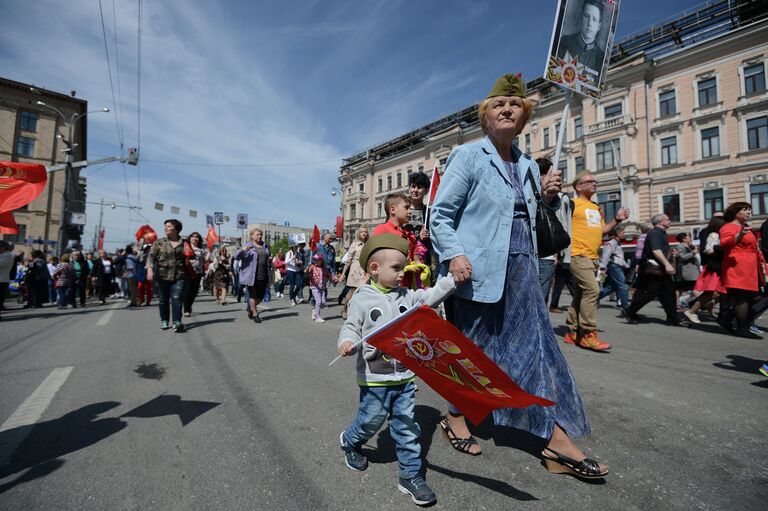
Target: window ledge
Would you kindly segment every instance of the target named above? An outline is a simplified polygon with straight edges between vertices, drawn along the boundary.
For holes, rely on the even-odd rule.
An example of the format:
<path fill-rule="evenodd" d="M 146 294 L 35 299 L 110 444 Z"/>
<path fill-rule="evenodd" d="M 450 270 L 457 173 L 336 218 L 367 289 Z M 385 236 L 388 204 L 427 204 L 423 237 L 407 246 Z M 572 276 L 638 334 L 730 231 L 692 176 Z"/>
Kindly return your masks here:
<path fill-rule="evenodd" d="M 738 152 L 736 156 L 740 157 L 768 153 L 768 147 L 764 147 L 762 148 L 755 149 L 744 151 L 739 153 Z"/>
<path fill-rule="evenodd" d="M 677 163 L 664 165 L 663 164 L 659 166 L 656 170 L 668 170 L 675 169 L 683 167 L 685 167 L 686 163 L 681 163 Z M 709 161 L 709 159 L 706 160 Z"/>
<path fill-rule="evenodd" d="M 697 165 L 726 160 L 729 158 L 729 155 L 719 155 L 721 156 L 716 156 L 705 158 L 700 159 L 693 162 L 693 164 Z"/>

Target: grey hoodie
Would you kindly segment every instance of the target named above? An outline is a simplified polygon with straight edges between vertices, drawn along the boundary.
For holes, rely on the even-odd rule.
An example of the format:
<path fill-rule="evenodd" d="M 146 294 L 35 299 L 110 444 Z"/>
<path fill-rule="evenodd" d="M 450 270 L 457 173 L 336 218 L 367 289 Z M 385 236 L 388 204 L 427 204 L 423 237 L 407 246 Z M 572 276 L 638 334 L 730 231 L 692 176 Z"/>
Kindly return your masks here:
<path fill-rule="evenodd" d="M 339 335 L 338 347 L 346 340 L 356 344 L 367 335 L 420 302 L 431 307 L 435 307 L 444 301 L 456 288 L 452 274 L 446 276 L 439 278 L 434 287 L 427 289 L 412 290 L 400 287 L 385 293 L 378 290 L 371 284 L 367 284 L 358 289 L 349 302 L 348 315 Z M 357 363 L 357 381 L 360 386 L 401 384 L 411 380 L 416 375 L 406 368 L 397 360 L 393 359 L 370 344 L 363 342 L 358 350 Z"/>

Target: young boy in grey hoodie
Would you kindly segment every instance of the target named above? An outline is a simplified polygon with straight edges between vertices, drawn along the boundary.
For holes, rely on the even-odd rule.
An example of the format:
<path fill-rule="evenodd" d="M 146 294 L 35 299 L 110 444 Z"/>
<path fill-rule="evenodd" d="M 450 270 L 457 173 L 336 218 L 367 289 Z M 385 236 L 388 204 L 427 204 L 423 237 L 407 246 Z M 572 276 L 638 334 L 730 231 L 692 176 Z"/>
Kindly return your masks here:
<path fill-rule="evenodd" d="M 340 435 L 341 448 L 345 453 L 345 463 L 351 469 L 361 471 L 367 468 L 367 459 L 359 449 L 380 429 L 388 415 L 391 436 L 395 442 L 399 468 L 399 490 L 411 496 L 412 501 L 419 505 L 426 505 L 436 501 L 436 496 L 424 479 L 419 441 L 420 429 L 414 417 L 415 390 L 414 373 L 406 368 L 401 363 L 361 340 L 366 335 L 421 302 L 431 307 L 437 306 L 456 289 L 452 274 L 442 278 L 430 289 L 412 290 L 400 287 L 408 251 L 408 242 L 400 236 L 384 233 L 372 237 L 363 248 L 359 259 L 361 266 L 371 275 L 371 282 L 358 290 L 349 302 L 348 317 L 340 333 L 338 344 L 339 353 L 345 357 L 357 351 L 357 378 L 360 389 L 360 405 L 355 421 Z"/>

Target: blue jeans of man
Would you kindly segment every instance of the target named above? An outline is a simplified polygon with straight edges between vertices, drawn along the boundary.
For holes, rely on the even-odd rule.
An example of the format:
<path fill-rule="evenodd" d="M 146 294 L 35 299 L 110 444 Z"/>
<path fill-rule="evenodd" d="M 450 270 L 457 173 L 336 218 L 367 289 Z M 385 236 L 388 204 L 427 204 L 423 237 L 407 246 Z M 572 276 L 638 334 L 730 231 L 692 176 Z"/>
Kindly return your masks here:
<path fill-rule="evenodd" d="M 180 323 L 182 316 L 182 309 L 183 301 L 182 296 L 184 283 L 183 279 L 172 281 L 165 280 L 160 278 L 155 278 L 155 286 L 159 299 L 159 308 L 161 321 L 168 321 L 172 314 L 173 323 Z"/>
<path fill-rule="evenodd" d="M 555 263 L 554 259 L 539 259 L 539 280 L 545 305 L 548 305 L 549 297 L 555 271 Z"/>
<path fill-rule="evenodd" d="M 400 385 L 371 387 L 360 386 L 360 403 L 358 412 L 354 421 L 344 432 L 345 441 L 353 447 L 358 448 L 367 442 L 381 427 L 389 415 L 389 433 L 395 442 L 400 477 L 409 479 L 421 473 L 422 464 L 421 455 L 421 447 L 419 442 L 420 428 L 414 417 L 415 387 L 413 382 Z"/>
<path fill-rule="evenodd" d="M 608 263 L 606 270 L 607 272 L 607 276 L 600 291 L 598 299 L 599 300 L 615 292 L 617 293 L 621 308 L 625 309 L 629 306 L 628 287 L 624 270 L 621 266 L 613 263 Z"/>

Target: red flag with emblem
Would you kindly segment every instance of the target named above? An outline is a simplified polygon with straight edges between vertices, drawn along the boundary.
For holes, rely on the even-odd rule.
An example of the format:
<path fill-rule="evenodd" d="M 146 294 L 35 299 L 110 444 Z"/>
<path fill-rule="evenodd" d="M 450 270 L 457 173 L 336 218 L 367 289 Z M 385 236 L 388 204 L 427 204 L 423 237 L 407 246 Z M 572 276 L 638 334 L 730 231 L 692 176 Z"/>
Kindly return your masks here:
<path fill-rule="evenodd" d="M 104 249 L 105 229 L 102 228 L 99 232 L 97 248 L 98 250 L 102 250 Z"/>
<path fill-rule="evenodd" d="M 206 240 L 208 249 L 211 250 L 214 244 L 219 243 L 219 237 L 216 232 L 216 231 L 212 225 L 210 225 L 207 233 Z"/>
<path fill-rule="evenodd" d="M 309 243 L 310 248 L 312 252 L 315 252 L 320 241 L 320 232 L 317 226 L 318 225 L 314 225 L 313 233 Z"/>
<path fill-rule="evenodd" d="M 152 227 L 147 224 L 145 224 L 138 229 L 135 235 L 137 241 L 141 241 L 143 238 L 146 243 L 153 243 L 157 238 L 157 233 Z"/>
<path fill-rule="evenodd" d="M 419 376 L 423 381 L 456 407 L 475 425 L 479 425 L 485 417 L 495 409 L 504 408 L 523 408 L 533 405 L 552 406 L 554 402 L 525 392 L 472 342 L 455 327 L 441 318 L 428 306 L 422 305 L 411 309 L 367 336 L 365 341 L 396 359 Z"/>
<path fill-rule="evenodd" d="M 28 204 L 38 196 L 44 190 L 47 180 L 47 172 L 44 165 L 24 163 L 0 161 L 0 234 L 18 234 L 18 227 L 11 212 Z"/>

